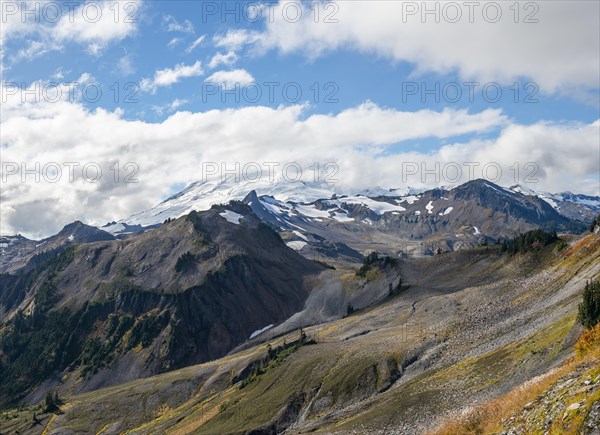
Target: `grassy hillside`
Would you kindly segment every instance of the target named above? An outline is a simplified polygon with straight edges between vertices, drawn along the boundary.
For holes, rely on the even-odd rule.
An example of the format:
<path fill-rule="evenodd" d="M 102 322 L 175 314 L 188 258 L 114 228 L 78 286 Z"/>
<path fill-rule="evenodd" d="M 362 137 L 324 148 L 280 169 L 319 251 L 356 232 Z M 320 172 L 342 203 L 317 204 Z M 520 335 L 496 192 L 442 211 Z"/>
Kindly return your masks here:
<path fill-rule="evenodd" d="M 585 281 L 600 276 L 600 236 L 590 235 L 570 241 L 567 247 L 554 243 L 533 252 L 502 254 L 497 246 L 405 261 L 400 265 L 407 289 L 383 302 L 357 311 L 344 318 L 304 329 L 308 339 L 314 339 L 315 344 L 303 344 L 273 360 L 267 358 L 270 350 L 285 347 L 299 338 L 298 330 L 208 363 L 101 390 L 65 397 L 59 415 L 40 414 L 41 408 L 13 410 L 0 417 L 0 431 L 15 430 L 34 433 L 59 430 L 111 433 L 279 433 L 285 430 L 294 433 L 422 433 L 501 397 L 535 378 L 560 369 L 573 355 L 573 347 L 583 329 L 575 321 Z M 596 376 L 586 369 L 587 359 L 581 369 L 581 377 Z M 582 390 L 586 403 L 595 400 Z M 39 424 L 32 421 L 33 412 L 37 412 Z M 387 289 L 387 279 L 379 283 Z"/>
<path fill-rule="evenodd" d="M 462 416 L 444 423 L 431 435 L 455 435 L 525 431 L 525 433 L 573 434 L 591 433 L 600 423 L 600 324 L 582 334 L 575 346 L 575 354 L 562 365 L 530 380 L 498 398 L 472 408 Z"/>

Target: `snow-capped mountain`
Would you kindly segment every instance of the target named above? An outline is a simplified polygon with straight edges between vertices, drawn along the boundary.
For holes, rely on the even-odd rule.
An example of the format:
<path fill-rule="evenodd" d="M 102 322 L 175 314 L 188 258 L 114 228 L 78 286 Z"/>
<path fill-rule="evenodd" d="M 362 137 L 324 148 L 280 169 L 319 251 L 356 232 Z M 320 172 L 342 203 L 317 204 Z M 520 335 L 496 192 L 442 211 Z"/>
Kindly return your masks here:
<path fill-rule="evenodd" d="M 546 192 L 537 192 L 520 184 L 510 187 L 512 191 L 539 198 L 545 201 L 549 204 L 562 215 L 574 220 L 590 223 L 600 211 L 600 197 L 580 194 L 575 194 L 571 192 L 565 192 L 554 194 Z"/>
<path fill-rule="evenodd" d="M 260 195 L 270 195 L 284 202 L 292 201 L 302 203 L 309 203 L 321 198 L 330 198 L 336 191 L 328 186 L 314 186 L 300 182 L 291 183 L 283 181 L 271 182 L 267 180 L 260 180 L 256 182 L 242 181 L 236 182 L 224 180 L 209 180 L 204 182 L 195 182 L 180 192 L 168 198 L 153 208 L 137 213 L 126 219 L 117 222 L 117 224 L 140 225 L 144 227 L 163 223 L 167 218 L 176 218 L 195 210 L 208 210 L 212 205 L 225 204 L 233 200 L 242 200 L 250 191 L 255 191 Z M 111 227 L 102 229 L 112 232 L 119 232 L 120 229 L 114 223 Z"/>
<path fill-rule="evenodd" d="M 418 192 L 411 189 L 375 189 L 349 194 L 333 186 L 280 182 L 272 183 L 231 183 L 221 182 L 195 183 L 149 210 L 141 212 L 119 222 L 113 222 L 99 229 L 76 222 L 66 226 L 58 235 L 39 241 L 4 238 L 0 240 L 3 257 L 0 269 L 26 263 L 31 255 L 69 245 L 128 237 L 132 234 L 161 227 L 166 220 L 178 218 L 193 211 L 208 210 L 217 206 L 223 210 L 216 217 L 234 225 L 245 217 L 235 209 L 241 206 L 278 231 L 288 247 L 310 256 L 360 261 L 365 252 L 376 250 L 394 255 L 415 252 L 428 255 L 438 251 L 456 250 L 516 235 L 529 230 L 539 228 L 560 232 L 583 232 L 600 210 L 600 198 L 569 193 L 555 194 L 537 193 L 520 186 L 505 188 L 485 180 L 474 180 L 453 188 L 441 188 Z"/>
<path fill-rule="evenodd" d="M 287 228 L 292 217 L 339 222 L 360 222 L 370 225 L 395 215 L 428 217 L 434 214 L 444 216 L 450 215 L 456 207 L 448 205 L 442 210 L 437 210 L 433 201 L 414 205 L 428 191 L 409 188 L 373 188 L 355 192 L 344 192 L 337 185 L 315 184 L 299 182 L 260 180 L 256 182 L 228 180 L 211 180 L 203 182 L 196 182 L 152 208 L 135 214 L 126 219 L 108 224 L 101 229 L 113 234 L 121 234 L 135 232 L 162 224 L 166 220 L 180 217 L 194 210 L 207 210 L 215 204 L 226 204 L 233 200 L 244 201 L 252 206 L 252 200 L 247 197 L 252 191 L 256 199 L 252 208 L 263 220 Z M 568 192 L 557 194 L 537 192 L 521 184 L 506 188 L 477 179 L 480 187 L 495 190 L 500 194 L 522 196 L 541 199 L 561 215 L 571 220 L 589 223 L 600 211 L 600 197 L 575 194 Z M 462 186 L 450 188 L 435 189 L 432 191 L 454 192 Z"/>
<path fill-rule="evenodd" d="M 561 215 L 545 201 L 536 196 L 525 195 L 483 180 L 475 180 L 449 190 L 435 189 L 412 195 L 372 197 L 357 195 L 320 199 L 311 203 L 283 202 L 269 196 L 260 196 L 253 192 L 244 200 L 261 219 L 287 232 L 293 247 L 302 249 L 321 238 L 343 243 L 360 251 L 382 240 L 388 245 L 396 245 L 401 250 L 408 245 L 418 244 L 422 248 L 427 244 L 427 253 L 438 249 L 447 250 L 476 245 L 486 238 L 493 240 L 503 237 L 511 237 L 521 232 L 540 227 L 560 231 L 582 231 L 586 226 Z"/>
<path fill-rule="evenodd" d="M 329 199 L 342 195 L 349 195 L 333 184 L 322 184 L 293 181 L 261 179 L 255 182 L 215 179 L 202 182 L 195 182 L 190 185 L 180 192 L 173 195 L 151 209 L 139 212 L 125 219 L 105 225 L 102 229 L 113 234 L 119 234 L 140 231 L 142 227 L 146 228 L 161 224 L 166 220 L 180 217 L 192 211 L 208 210 L 212 205 L 225 204 L 233 200 L 243 200 L 252 190 L 259 196 L 269 196 L 282 203 L 309 204 L 321 199 Z M 362 197 L 399 196 L 417 192 L 413 189 L 386 189 L 375 187 L 353 193 Z"/>
<path fill-rule="evenodd" d="M 279 230 L 288 246 L 305 254 L 359 258 L 361 253 L 379 247 L 382 251 L 397 252 L 413 249 L 416 244 L 421 251 L 428 253 L 438 250 L 452 250 L 480 244 L 484 239 L 495 240 L 504 237 L 512 237 L 521 232 L 540 227 L 557 231 L 576 232 L 586 229 L 585 220 L 594 215 L 594 210 L 582 204 L 576 204 L 572 196 L 562 195 L 560 202 L 545 194 L 539 194 L 520 186 L 505 188 L 484 180 L 475 180 L 456 187 L 417 191 L 413 189 L 388 189 L 378 188 L 351 193 L 341 191 L 337 186 L 313 185 L 297 182 L 252 183 L 216 182 L 195 183 L 151 209 L 102 228 L 116 235 L 157 227 L 170 218 L 177 218 L 194 210 L 206 210 L 217 204 L 227 204 L 231 201 L 243 201 L 264 222 Z M 587 207 L 579 220 L 565 215 L 562 211 Z M 593 203 L 593 198 L 586 198 Z"/>

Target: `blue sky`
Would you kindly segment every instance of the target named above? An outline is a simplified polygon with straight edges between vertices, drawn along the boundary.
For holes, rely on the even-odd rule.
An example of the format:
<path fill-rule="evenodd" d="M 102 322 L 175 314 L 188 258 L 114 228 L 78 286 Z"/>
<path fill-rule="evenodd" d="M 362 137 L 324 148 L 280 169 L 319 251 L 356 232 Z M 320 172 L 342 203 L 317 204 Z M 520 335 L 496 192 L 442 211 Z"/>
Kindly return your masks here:
<path fill-rule="evenodd" d="M 254 79 L 258 86 L 247 91 L 250 97 L 246 100 L 244 90 L 224 95 L 205 83 L 205 79 L 225 65 L 210 69 L 208 65 L 215 54 L 228 52 L 215 46 L 213 38 L 232 29 L 265 32 L 265 20 L 250 21 L 246 16 L 254 2 L 210 2 L 178 1 L 152 1 L 133 6 L 125 3 L 104 12 L 114 16 L 116 8 L 121 12 L 120 20 L 129 13 L 132 21 L 137 21 L 135 32 L 113 43 L 108 44 L 97 54 L 90 54 L 89 47 L 73 39 L 59 49 L 27 58 L 12 60 L 10 55 L 26 48 L 33 39 L 25 38 L 10 39 L 6 44 L 4 80 L 29 86 L 32 82 L 46 80 L 74 82 L 84 74 L 90 74 L 102 90 L 102 98 L 96 102 L 96 87 L 89 88 L 89 101 L 84 101 L 90 108 L 103 107 L 109 110 L 123 108 L 125 117 L 156 122 L 168 117 L 173 111 L 167 107 L 175 100 L 181 100 L 180 110 L 199 111 L 253 105 L 277 106 L 281 104 L 308 103 L 312 106 L 305 114 L 337 112 L 369 100 L 381 106 L 413 111 L 425 108 L 440 110 L 446 107 L 476 111 L 491 107 L 500 108 L 516 122 L 531 123 L 539 120 L 592 122 L 598 118 L 598 89 L 593 90 L 589 101 L 540 89 L 534 78 L 524 76 L 512 78 L 511 82 L 467 80 L 451 69 L 447 73 L 427 72 L 415 74 L 415 63 L 352 50 L 336 49 L 314 59 L 299 52 L 283 53 L 273 50 L 260 54 L 240 51 L 236 53 L 238 59 L 230 68 L 246 70 Z M 142 80 L 153 76 L 155 71 L 181 65 L 193 65 L 197 60 L 201 62 L 204 74 L 186 79 L 159 89 L 153 94 L 138 89 Z M 255 98 L 257 87 L 262 93 L 264 98 Z M 503 94 L 496 102 L 498 84 Z M 61 11 L 65 16 L 70 9 L 63 5 Z M 268 96 L 270 81 L 274 99 Z M 465 83 L 471 81 L 480 83 L 471 87 Z M 199 38 L 203 38 L 196 47 L 190 48 Z M 302 96 L 297 97 L 297 89 L 302 90 Z M 333 28 L 340 23 L 327 23 Z M 323 9 L 321 14 L 334 13 Z M 483 95 L 486 84 L 489 94 Z"/>
<path fill-rule="evenodd" d="M 12 229 L 22 212 L 54 194 L 65 201 L 83 202 L 96 210 L 118 195 L 118 205 L 100 213 L 85 211 L 93 219 L 117 219 L 151 205 L 196 179 L 201 161 L 242 162 L 268 157 L 277 161 L 338 161 L 348 189 L 376 184 L 394 188 L 398 183 L 394 168 L 407 159 L 435 162 L 497 160 L 501 167 L 535 161 L 542 175 L 533 190 L 575 190 L 599 195 L 599 30 L 597 2 L 500 2 L 501 18 L 494 19 L 495 7 L 483 1 L 472 14 L 458 1 L 461 19 L 453 23 L 453 6 L 440 2 L 428 3 L 437 12 L 423 15 L 420 2 L 337 2 L 105 1 L 76 3 L 71 20 L 66 2 L 2 2 L 3 161 L 16 163 L 94 161 L 104 168 L 117 161 L 139 163 L 140 181 L 134 187 L 115 179 L 115 184 L 77 185 L 77 179 L 46 185 L 14 177 L 5 181 L 3 218 Z M 18 87 L 38 89 L 49 85 L 48 93 L 24 103 Z M 63 99 L 49 101 L 53 88 L 60 83 Z M 68 100 L 65 86 L 74 83 L 76 99 Z M 73 211 L 61 211 L 67 220 L 78 215 Z M 427 180 L 415 179 L 412 184 L 428 184 Z M 93 102 L 98 88 L 103 97 Z M 512 179 L 493 180 L 507 185 Z M 69 128 L 68 119 L 80 124 Z M 80 98 L 84 88 L 89 98 Z"/>

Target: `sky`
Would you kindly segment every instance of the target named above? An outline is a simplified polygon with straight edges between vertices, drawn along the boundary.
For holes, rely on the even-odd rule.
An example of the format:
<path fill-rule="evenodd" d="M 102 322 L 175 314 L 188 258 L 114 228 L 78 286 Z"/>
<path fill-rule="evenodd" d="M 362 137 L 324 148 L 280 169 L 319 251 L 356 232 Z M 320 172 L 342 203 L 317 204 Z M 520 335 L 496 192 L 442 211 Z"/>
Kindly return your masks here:
<path fill-rule="evenodd" d="M 0 233 L 44 237 L 77 219 L 98 226 L 149 208 L 193 182 L 207 177 L 253 177 L 335 183 L 342 192 L 377 187 L 385 188 L 450 186 L 481 177 L 505 186 L 521 184 L 536 191 L 574 192 L 600 196 L 600 1 L 505 2 L 307 1 L 234 2 L 212 1 L 1 1 L 0 31 L 1 86 L 0 133 Z"/>

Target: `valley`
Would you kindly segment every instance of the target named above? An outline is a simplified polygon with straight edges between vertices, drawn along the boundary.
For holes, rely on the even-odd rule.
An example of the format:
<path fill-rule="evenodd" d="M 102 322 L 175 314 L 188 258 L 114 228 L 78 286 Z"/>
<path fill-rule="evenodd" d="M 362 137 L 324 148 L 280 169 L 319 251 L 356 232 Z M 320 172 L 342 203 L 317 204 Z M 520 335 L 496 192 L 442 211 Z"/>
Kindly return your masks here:
<path fill-rule="evenodd" d="M 403 433 L 424 433 L 449 417 L 459 415 L 468 407 L 502 395 L 517 386 L 560 366 L 573 353 L 573 346 L 582 329 L 575 321 L 583 283 L 600 274 L 600 240 L 598 235 L 572 238 L 566 248 L 551 244 L 541 251 L 513 257 L 502 254 L 497 246 L 449 253 L 429 258 L 409 259 L 374 274 L 371 285 L 386 289 L 377 300 L 337 320 L 311 325 L 288 323 L 288 334 L 270 328 L 230 354 L 214 361 L 99 390 L 76 394 L 61 390 L 62 412 L 38 427 L 30 427 L 31 410 L 23 411 L 11 422 L 14 428 L 20 420 L 22 433 L 73 433 L 83 430 L 106 433 Z M 300 327 L 308 339 L 275 363 L 270 364 L 242 388 L 239 379 L 255 361 L 262 359 L 268 351 L 299 340 Z M 348 269 L 342 278 L 345 292 L 372 291 Z M 398 295 L 387 295 L 389 275 L 402 276 L 403 287 Z"/>
<path fill-rule="evenodd" d="M 351 209 L 347 223 L 334 218 L 349 202 L 336 203 L 333 213 L 325 201 L 312 204 L 335 215 L 307 218 L 308 205 L 276 205 L 274 200 L 251 193 L 246 199 L 173 218 L 148 229 L 115 235 L 77 221 L 41 243 L 20 239 L 6 247 L 0 306 L 2 314 L 0 363 L 1 433 L 182 433 L 231 434 L 322 433 L 421 434 L 461 422 L 464 417 L 540 377 L 544 379 L 571 361 L 575 344 L 584 329 L 576 319 L 584 285 L 600 276 L 600 234 L 596 231 L 577 234 L 530 231 L 512 240 L 508 237 L 534 227 L 583 228 L 585 224 L 565 218 L 544 202 L 518 193 L 509 194 L 485 183 L 472 183 L 454 190 L 447 200 L 433 190 L 439 201 L 452 201 L 454 211 L 412 225 L 434 225 L 430 236 L 408 241 L 399 226 L 386 227 L 398 213 L 388 199 L 363 198 L 360 210 Z M 442 227 L 461 228 L 467 222 L 477 223 L 468 244 L 449 243 Z M 503 217 L 504 225 L 480 223 L 475 211 L 484 209 Z M 382 208 L 379 224 L 362 222 L 363 216 Z M 292 211 L 304 209 L 303 217 Z"/>

